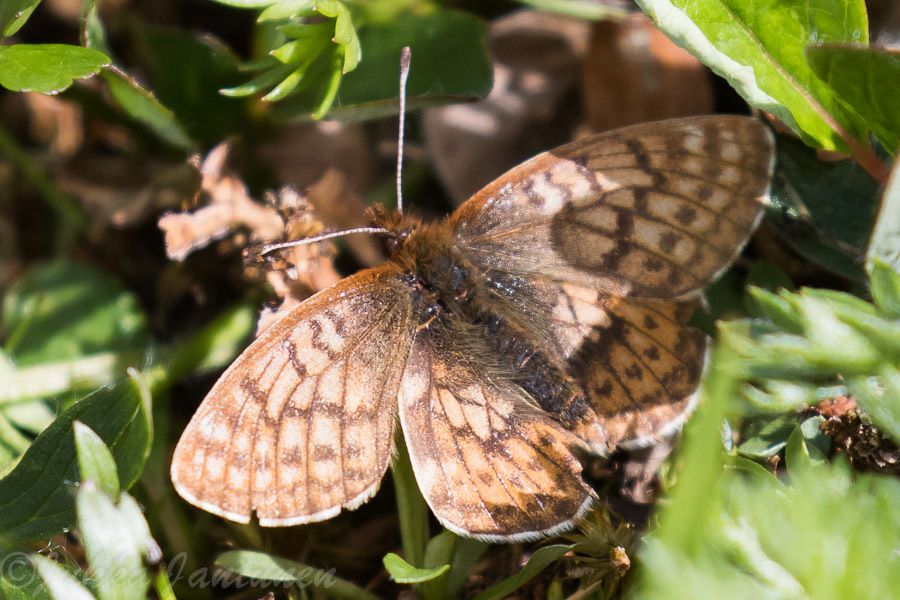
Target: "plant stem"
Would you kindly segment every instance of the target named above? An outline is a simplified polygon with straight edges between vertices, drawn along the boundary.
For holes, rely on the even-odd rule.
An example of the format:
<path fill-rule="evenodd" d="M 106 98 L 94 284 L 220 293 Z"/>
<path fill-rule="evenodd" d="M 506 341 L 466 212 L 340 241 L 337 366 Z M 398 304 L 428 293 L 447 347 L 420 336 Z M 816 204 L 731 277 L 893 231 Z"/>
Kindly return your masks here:
<path fill-rule="evenodd" d="M 406 446 L 402 435 L 397 435 L 396 445 L 397 449 L 396 455 L 392 464 L 392 470 L 397 502 L 401 537 L 405 558 L 410 564 L 416 567 L 423 567 L 428 537 L 427 506 L 418 488 Z"/>

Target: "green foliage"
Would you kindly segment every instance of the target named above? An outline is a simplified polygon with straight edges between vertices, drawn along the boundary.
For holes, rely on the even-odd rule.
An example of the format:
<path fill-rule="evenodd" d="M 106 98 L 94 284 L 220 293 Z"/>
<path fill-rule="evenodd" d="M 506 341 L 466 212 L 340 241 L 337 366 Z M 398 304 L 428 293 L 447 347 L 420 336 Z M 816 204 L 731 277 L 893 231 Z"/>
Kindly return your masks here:
<path fill-rule="evenodd" d="M 240 550 L 223 553 L 215 560 L 218 567 L 253 580 L 286 583 L 295 583 L 303 589 L 310 588 L 324 591 L 329 597 L 353 600 L 377 600 L 378 597 L 352 584 L 333 575 L 333 570 L 327 571 L 261 552 Z"/>
<path fill-rule="evenodd" d="M 863 280 L 865 275 L 861 265 L 868 239 L 874 223 L 879 200 L 879 185 L 851 159 L 825 163 L 817 158 L 815 151 L 795 139 L 779 135 L 777 139 L 777 170 L 772 186 L 769 220 L 783 240 L 806 259 L 833 272 L 852 279 Z"/>
<path fill-rule="evenodd" d="M 842 395 L 856 399 L 862 418 L 897 443 L 900 434 L 900 166 L 879 198 L 885 178 L 878 152 L 895 153 L 900 135 L 897 52 L 868 47 L 867 18 L 861 0 L 819 2 L 639 0 L 661 28 L 734 86 L 749 103 L 784 120 L 804 141 L 779 134 L 773 202 L 766 221 L 797 254 L 826 271 L 851 280 L 862 297 L 824 289 L 793 290 L 789 267 L 764 259 L 725 275 L 708 294 L 712 309 L 700 325 L 713 332 L 715 319 L 750 317 L 722 324 L 701 403 L 673 467 L 675 485 L 643 540 L 635 597 L 888 597 L 900 586 L 897 554 L 900 495 L 896 479 L 849 473 L 841 459 L 830 463 L 834 444 L 807 406 Z M 167 547 L 195 549 L 221 538 L 174 516 L 171 491 L 162 489 L 174 432 L 169 432 L 168 390 L 195 373 L 223 368 L 243 348 L 256 323 L 256 298 L 224 311 L 187 337 L 162 344 L 152 338 L 137 296 L 101 270 L 60 259 L 35 267 L 9 288 L 3 303 L 4 352 L 0 352 L 0 462 L 0 596 L 7 598 L 141 598 L 152 585 L 158 598 L 175 598 L 164 569 L 147 568 L 159 559 L 158 549 L 134 498 L 125 492 L 142 476 L 154 433 L 157 441 L 137 493 Z M 113 54 L 95 1 L 86 2 L 79 46 L 53 44 L 0 46 L 0 86 L 55 94 L 80 78 L 100 74 L 96 86 L 73 85 L 65 97 L 137 134 L 137 152 L 183 155 L 237 134 L 248 148 L 281 120 L 332 118 L 358 120 L 396 113 L 398 59 L 403 45 L 413 49 L 409 91 L 410 109 L 482 98 L 492 86 L 484 18 L 423 1 L 216 0 L 221 4 L 257 12 L 251 61 L 242 64 L 230 48 L 212 36 L 147 25 L 136 19 L 110 30 L 132 42 L 125 62 Z M 507 597 L 539 578 L 554 599 L 576 585 L 575 597 L 618 598 L 638 534 L 626 526 L 614 527 L 601 509 L 563 544 L 524 547 L 525 566 L 485 581 L 478 599 Z M 460 597 L 484 558 L 493 559 L 488 544 L 443 531 L 430 536 L 428 507 L 420 494 L 401 439 L 393 471 L 402 555 L 387 553 L 383 565 L 397 584 L 410 585 L 423 600 Z M 295 596 L 375 599 L 374 594 L 327 571 L 259 550 L 268 546 L 251 526 L 228 531 L 249 548 L 220 554 L 215 564 L 239 577 L 289 587 Z M 60 218 L 57 251 L 62 256 L 86 230 L 83 212 L 0 126 L 0 152 L 22 171 Z M 24 547 L 76 525 L 91 571 L 34 554 L 30 563 L 12 561 Z M 586 18 L 617 18 L 617 12 L 595 3 L 529 0 L 522 3 Z M 22 27 L 40 0 L 0 2 L 0 28 L 7 37 Z M 824 162 L 812 147 L 851 151 L 852 160 Z M 145 376 L 124 379 L 125 369 L 143 364 Z M 151 388 L 158 421 L 150 423 Z M 817 285 L 835 282 L 816 270 Z M 869 130 L 883 149 L 868 146 Z"/>
<path fill-rule="evenodd" d="M 483 22 L 469 15 L 452 11 L 442 11 L 395 15 L 390 20 L 378 14 L 378 8 L 347 2 L 310 2 L 280 0 L 266 4 L 259 17 L 260 25 L 275 25 L 278 33 L 271 42 L 270 58 L 247 66 L 261 72 L 247 83 L 221 90 L 229 96 L 248 96 L 265 92 L 262 100 L 279 103 L 272 113 L 278 119 L 315 118 L 366 119 L 394 113 L 397 109 L 397 74 L 400 51 L 405 46 L 411 47 L 416 67 L 411 70 L 409 85 L 410 109 L 484 97 L 491 87 L 491 70 L 486 58 L 485 29 Z M 227 5 L 258 9 L 262 3 L 236 3 L 226 0 Z M 309 22 L 314 11 L 328 19 Z"/>
<path fill-rule="evenodd" d="M 3 36 L 11 36 L 17 32 L 24 24 L 34 10 L 39 5 L 41 0 L 7 0 L 0 4 L 0 30 Z"/>
<path fill-rule="evenodd" d="M 68 88 L 74 80 L 94 75 L 110 62 L 109 58 L 97 50 L 61 44 L 16 44 L 7 46 L 0 46 L 0 85 L 12 91 L 34 91 L 44 93 L 57 93 Z"/>
<path fill-rule="evenodd" d="M 868 303 L 848 294 L 824 290 L 803 290 L 797 293 L 783 291 L 777 294 L 758 289 L 751 291 L 764 318 L 756 321 L 735 321 L 721 325 L 721 339 L 735 350 L 729 367 L 749 382 L 743 390 L 743 396 L 753 405 L 764 410 L 773 406 L 785 409 L 826 397 L 829 390 L 839 389 L 843 381 L 858 399 L 861 407 L 883 431 L 900 442 L 900 395 L 893 395 L 893 384 L 900 358 L 900 321 L 893 309 L 900 301 L 900 275 L 882 262 L 876 262 L 873 268 L 873 281 L 877 281 L 879 301 L 877 305 Z"/>
<path fill-rule="evenodd" d="M 883 194 L 881 206 L 869 243 L 866 258 L 867 265 L 872 275 L 872 292 L 876 302 L 883 311 L 895 318 L 900 314 L 900 308 L 890 302 L 900 294 L 892 287 L 894 283 L 890 276 L 890 269 L 881 268 L 873 271 L 872 266 L 875 261 L 883 261 L 896 270 L 900 270 L 900 163 L 896 163 Z"/>
<path fill-rule="evenodd" d="M 388 553 L 383 559 L 383 563 L 386 569 L 394 581 L 398 583 L 413 584 L 428 582 L 437 579 L 447 572 L 450 568 L 450 564 L 445 564 L 433 567 L 414 567 L 408 563 L 395 553 Z"/>
<path fill-rule="evenodd" d="M 145 348 L 149 338 L 146 319 L 134 294 L 125 290 L 118 281 L 102 271 L 84 264 L 63 260 L 58 260 L 37 267 L 18 280 L 3 299 L 2 321 L 9 334 L 4 348 L 21 367 L 54 360 L 70 359 L 105 351 L 118 352 Z"/>
<path fill-rule="evenodd" d="M 811 4 L 802 1 L 748 3 L 737 0 L 720 0 L 698 3 L 681 0 L 639 0 L 639 4 L 664 32 L 701 59 L 704 63 L 729 82 L 751 105 L 774 114 L 810 143 L 826 149 L 846 149 L 848 141 L 861 139 L 865 129 L 859 117 L 845 107 L 832 88 L 818 77 L 808 61 L 805 52 L 808 45 L 822 43 L 848 43 L 865 44 L 868 40 L 868 25 L 864 3 L 860 0 L 827 0 Z"/>
<path fill-rule="evenodd" d="M 78 465 L 73 433 L 73 422 L 77 420 L 90 427 L 109 447 L 116 461 L 119 482 L 127 490 L 140 475 L 149 452 L 152 433 L 149 415 L 151 398 L 148 391 L 136 376 L 112 388 L 99 390 L 78 401 L 65 411 L 33 442 L 12 471 L 0 480 L 0 540 L 6 543 L 36 540 L 54 535 L 74 525 L 73 486 L 78 479 Z M 111 478 L 105 478 L 106 486 Z"/>
<path fill-rule="evenodd" d="M 870 48 L 863 46 L 840 46 L 826 45 L 808 47 L 807 52 L 810 63 L 817 74 L 834 89 L 838 96 L 864 119 L 866 125 L 890 153 L 894 154 L 900 144 L 900 101 L 896 94 L 880 94 L 879 89 L 900 89 L 900 51 L 883 48 Z"/>
<path fill-rule="evenodd" d="M 773 476 L 751 476 L 738 472 L 725 472 L 713 488 L 714 508 L 707 514 L 698 515 L 689 526 L 700 530 L 704 541 L 695 548 L 687 548 L 661 535 L 650 537 L 641 556 L 643 566 L 640 589 L 632 598 L 815 598 L 819 600 L 851 598 L 890 598 L 900 587 L 900 560 L 892 550 L 900 541 L 900 483 L 890 478 L 862 475 L 852 479 L 845 464 L 837 463 L 832 465 L 790 469 L 790 484 L 781 483 Z M 682 479 L 678 484 L 685 487 L 695 482 Z"/>
<path fill-rule="evenodd" d="M 145 597 L 151 582 L 145 564 L 158 562 L 161 557 L 159 548 L 151 535 L 140 508 L 132 496 L 119 490 L 117 480 L 113 480 L 108 470 L 112 455 L 101 439 L 86 426 L 76 421 L 75 434 L 82 479 L 76 495 L 77 525 L 91 570 L 90 575 L 80 570 L 70 573 L 57 562 L 38 554 L 32 555 L 31 560 L 41 577 L 53 600 L 84 599 L 113 600 Z M 88 581 L 96 596 L 80 582 L 79 578 Z"/>
<path fill-rule="evenodd" d="M 521 571 L 489 588 L 476 596 L 474 600 L 500 600 L 507 597 L 513 592 L 521 587 L 558 559 L 573 549 L 574 545 L 556 544 L 542 547 L 533 554 Z"/>

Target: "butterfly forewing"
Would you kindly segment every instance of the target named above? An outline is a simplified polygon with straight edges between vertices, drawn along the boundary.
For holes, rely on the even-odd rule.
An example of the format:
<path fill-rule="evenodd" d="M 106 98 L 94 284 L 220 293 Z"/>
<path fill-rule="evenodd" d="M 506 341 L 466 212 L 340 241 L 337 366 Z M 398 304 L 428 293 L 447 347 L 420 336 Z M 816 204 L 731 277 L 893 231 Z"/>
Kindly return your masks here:
<path fill-rule="evenodd" d="M 288 525 L 321 520 L 336 515 L 342 507 L 353 508 L 374 494 L 390 460 L 397 392 L 413 334 L 410 292 L 394 269 L 386 267 L 359 273 L 314 296 L 267 329 L 227 370 L 206 397 L 179 441 L 172 463 L 172 480 L 180 494 L 194 504 L 223 517 L 247 523 L 254 509 L 262 525 Z"/>
<path fill-rule="evenodd" d="M 631 127 L 587 138 L 538 156 L 509 171 L 465 203 L 453 217 L 459 245 L 469 258 L 489 269 L 528 275 L 543 275 L 616 294 L 658 298 L 675 298 L 698 291 L 732 261 L 761 217 L 765 204 L 773 157 L 771 137 L 764 125 L 750 118 L 717 116 L 684 119 Z"/>
<path fill-rule="evenodd" d="M 531 406 L 523 391 L 508 380 L 510 374 L 494 372 L 488 352 L 465 332 L 448 323 L 436 325 L 417 336 L 403 380 L 399 400 L 402 427 L 419 487 L 432 510 L 445 527 L 460 534 L 492 541 L 510 541 L 532 539 L 566 527 L 588 509 L 594 493 L 580 478 L 581 466 L 569 449 L 575 439 L 560 426 Z"/>

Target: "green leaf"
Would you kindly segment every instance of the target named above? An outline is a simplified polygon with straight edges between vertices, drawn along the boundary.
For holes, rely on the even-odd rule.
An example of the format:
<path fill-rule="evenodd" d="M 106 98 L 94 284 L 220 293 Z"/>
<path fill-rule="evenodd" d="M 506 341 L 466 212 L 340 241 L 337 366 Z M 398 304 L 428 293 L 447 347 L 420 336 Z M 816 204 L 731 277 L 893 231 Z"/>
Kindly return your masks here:
<path fill-rule="evenodd" d="M 417 484 L 406 445 L 403 436 L 397 436 L 395 445 L 396 449 L 391 466 L 392 477 L 395 489 L 400 533 L 404 554 L 413 566 L 424 566 L 425 553 L 427 549 L 428 531 L 428 508 Z"/>
<path fill-rule="evenodd" d="M 846 465 L 841 462 L 792 472 L 788 487 L 773 478 L 748 478 L 738 473 L 726 474 L 717 485 L 703 491 L 713 499 L 716 512 L 708 518 L 696 518 L 692 527 L 704 533 L 699 545 L 693 549 L 653 535 L 640 552 L 641 564 L 633 600 L 711 598 L 737 600 L 765 598 L 814 598 L 818 600 L 892 597 L 900 585 L 900 558 L 894 551 L 900 544 L 900 482 L 892 478 L 850 473 Z M 697 483 L 681 479 L 679 485 Z"/>
<path fill-rule="evenodd" d="M 900 271 L 900 162 L 896 160 L 881 200 L 881 206 L 869 241 L 866 257 L 868 266 L 871 272 L 873 261 L 877 258 L 889 265 L 896 271 Z"/>
<path fill-rule="evenodd" d="M 217 91 L 240 84 L 244 76 L 238 71 L 239 59 L 228 46 L 212 35 L 204 35 L 168 28 L 140 25 L 135 27 L 134 34 L 140 43 L 143 61 L 149 71 L 153 89 L 162 103 L 172 110 L 191 138 L 210 144 L 220 143 L 221 139 L 237 132 L 246 124 L 247 102 L 224 96 Z"/>
<path fill-rule="evenodd" d="M 574 545 L 557 544 L 543 547 L 534 552 L 528 562 L 518 573 L 499 582 L 476 596 L 474 600 L 499 600 L 507 597 L 536 576 L 548 566 L 573 549 Z"/>
<path fill-rule="evenodd" d="M 112 97 L 131 119 L 142 125 L 163 141 L 177 148 L 188 151 L 194 149 L 194 143 L 176 118 L 173 112 L 163 105 L 153 94 L 134 79 L 125 73 L 117 69 L 108 69 L 103 72 L 103 77 L 106 82 Z"/>
<path fill-rule="evenodd" d="M 73 424 L 74 428 L 75 444 L 78 461 L 80 478 L 82 482 L 88 480 L 93 481 L 102 491 L 113 499 L 117 499 L 120 491 L 117 468 L 113 456 L 100 437 L 89 427 L 76 420 Z"/>
<path fill-rule="evenodd" d="M 14 35 L 24 24 L 38 5 L 39 5 L 41 0 L 4 0 L 0 5 L 0 31 L 2 35 L 8 37 Z"/>
<path fill-rule="evenodd" d="M 489 544 L 476 539 L 453 536 L 456 538 L 450 572 L 448 573 L 446 581 L 445 596 L 449 598 L 455 598 L 460 596 L 460 592 L 468 579 L 470 571 L 489 548 Z"/>
<path fill-rule="evenodd" d="M 900 96 L 887 90 L 900 90 L 900 53 L 897 49 L 860 46 L 844 46 L 826 45 L 807 48 L 807 55 L 814 71 L 836 91 L 840 98 L 855 112 L 860 115 L 873 133 L 891 154 L 895 154 L 900 144 Z"/>
<path fill-rule="evenodd" d="M 417 584 L 431 581 L 441 576 L 450 569 L 450 565 L 446 564 L 436 567 L 428 567 L 424 568 L 414 567 L 408 563 L 402 558 L 396 554 L 392 553 L 388 553 L 383 558 L 383 564 L 393 580 L 398 583 L 407 584 Z"/>
<path fill-rule="evenodd" d="M 130 598 L 144 598 L 150 582 L 143 564 L 144 550 L 136 543 L 128 520 L 124 519 L 118 506 L 91 481 L 84 481 L 77 492 L 76 505 L 78 525 L 100 600 L 114 600 Z M 123 494 L 123 502 L 127 495 Z"/>
<path fill-rule="evenodd" d="M 286 559 L 277 557 L 258 551 L 237 550 L 223 553 L 216 560 L 216 566 L 253 580 L 295 583 L 301 588 L 311 587 L 326 591 L 329 597 L 359 600 L 379 600 L 378 597 L 349 582 L 334 576 L 334 569 L 324 570 Z"/>
<path fill-rule="evenodd" d="M 20 367 L 53 360 L 71 359 L 103 351 L 119 351 L 143 347 L 149 340 L 147 322 L 136 297 L 125 290 L 117 280 L 102 271 L 86 265 L 65 260 L 56 260 L 32 269 L 10 289 L 3 302 L 2 320 L 10 334 L 5 347 Z"/>
<path fill-rule="evenodd" d="M 98 4 L 99 0 L 86 0 L 83 9 L 80 36 L 83 47 L 93 48 L 105 54 L 110 57 L 113 57 L 108 41 L 108 37 L 100 17 Z"/>
<path fill-rule="evenodd" d="M 91 76 L 99 72 L 102 68 L 110 63 L 110 59 L 102 53 L 93 49 L 61 44 L 18 44 L 0 47 L 0 85 L 12 91 L 31 91 L 49 94 L 54 94 L 64 90 L 71 86 L 74 80 Z"/>
<path fill-rule="evenodd" d="M 30 549 L 13 546 L 11 547 L 0 547 L 0 598 L 7 600 L 63 600 L 63 597 L 52 598 L 42 580 L 33 562 L 29 557 Z"/>
<path fill-rule="evenodd" d="M 794 474 L 797 470 L 825 464 L 830 445 L 830 438 L 821 432 L 820 427 L 825 420 L 820 414 L 809 418 L 799 424 L 790 435 L 785 451 L 785 459 L 787 467 L 789 473 Z"/>
<path fill-rule="evenodd" d="M 896 443 L 900 444 L 900 371 L 890 366 L 885 366 L 878 379 L 870 377 L 858 377 L 850 379 L 849 384 L 850 389 L 857 399 L 861 408 L 877 427 Z"/>
<path fill-rule="evenodd" d="M 800 141 L 779 134 L 777 138 L 776 174 L 772 184 L 771 199 L 767 222 L 773 225 L 780 237 L 806 259 L 842 276 L 861 281 L 865 278 L 862 259 L 874 221 L 878 203 L 878 185 L 852 161 L 822 162 L 817 157 L 815 151 L 803 145 Z"/>
<path fill-rule="evenodd" d="M 192 373 L 202 373 L 226 367 L 247 345 L 247 342 L 255 330 L 258 318 L 257 302 L 253 301 L 236 305 L 225 310 L 204 327 L 185 341 L 178 344 L 173 357 L 167 366 L 171 381 L 178 381 Z"/>
<path fill-rule="evenodd" d="M 777 454 L 788 442 L 788 438 L 795 427 L 796 419 L 790 415 L 781 415 L 774 418 L 761 419 L 750 423 L 745 431 L 744 440 L 738 447 L 738 452 L 742 455 L 754 458 L 765 458 Z"/>
<path fill-rule="evenodd" d="M 870 286 L 873 299 L 881 312 L 889 319 L 900 319 L 900 273 L 876 256 L 872 262 L 870 277 Z"/>
<path fill-rule="evenodd" d="M 396 113 L 398 109 L 398 78 L 400 53 L 404 46 L 411 46 L 412 57 L 408 88 L 408 106 L 410 110 L 453 102 L 469 101 L 486 96 L 492 84 L 492 71 L 486 49 L 486 27 L 483 21 L 468 14 L 451 11 L 440 11 L 435 13 L 403 15 L 387 23 L 373 24 L 360 31 L 360 42 L 363 59 L 357 68 L 343 77 L 333 105 L 327 116 L 331 118 L 353 120 L 381 117 Z M 273 107 L 273 116 L 282 119 L 310 118 L 317 105 L 321 107 L 321 94 L 310 91 L 292 95 Z"/>
<path fill-rule="evenodd" d="M 74 524 L 73 485 L 79 479 L 72 425 L 76 419 L 92 428 L 111 450 L 117 464 L 122 489 L 128 489 L 138 479 L 149 452 L 152 430 L 149 420 L 149 393 L 134 378 L 112 388 L 100 390 L 78 401 L 58 417 L 33 443 L 13 470 L 0 481 L 0 540 L 17 540 L 26 541 L 52 537 Z"/>
<path fill-rule="evenodd" d="M 443 566 L 449 567 L 447 572 L 419 586 L 419 592 L 424 600 L 441 600 L 449 595 L 446 592 L 448 578 L 452 569 L 452 561 L 456 544 L 458 537 L 447 529 L 430 539 L 425 550 L 424 565 L 426 569 L 439 568 Z"/>
<path fill-rule="evenodd" d="M 837 124 L 857 140 L 861 139 L 865 128 L 858 117 L 846 108 L 830 87 L 817 76 L 807 61 L 805 53 L 807 45 L 821 43 L 868 43 L 868 26 L 864 3 L 860 0 L 821 0 L 811 3 L 800 0 L 765 0 L 750 3 L 743 0 L 711 0 L 703 3 L 690 0 L 638 0 L 639 5 L 669 37 L 699 58 L 702 62 L 728 81 L 749 104 L 777 116 L 808 142 L 830 150 L 847 148 L 833 124 Z"/>
<path fill-rule="evenodd" d="M 57 562 L 38 554 L 32 554 L 31 559 L 35 569 L 42 579 L 53 600 L 94 600 L 94 596 L 90 592 L 82 583 Z"/>

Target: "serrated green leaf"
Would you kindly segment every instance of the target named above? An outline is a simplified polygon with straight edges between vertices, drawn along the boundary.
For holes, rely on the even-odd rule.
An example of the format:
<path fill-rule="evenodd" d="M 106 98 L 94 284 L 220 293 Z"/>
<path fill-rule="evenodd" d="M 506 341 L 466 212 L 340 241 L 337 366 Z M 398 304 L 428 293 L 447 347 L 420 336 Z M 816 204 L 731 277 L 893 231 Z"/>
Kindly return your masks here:
<path fill-rule="evenodd" d="M 91 481 L 84 481 L 77 492 L 76 507 L 78 526 L 92 573 L 99 600 L 122 600 L 132 598 L 144 598 L 150 583 L 143 561 L 143 549 L 136 544 L 128 523 L 123 517 L 118 506 Z"/>
<path fill-rule="evenodd" d="M 84 585 L 57 562 L 38 554 L 32 554 L 30 559 L 35 569 L 40 576 L 48 590 L 53 600 L 95 600 L 94 596 Z"/>
<path fill-rule="evenodd" d="M 879 259 L 889 265 L 896 271 L 900 271 L 900 161 L 896 161 L 881 199 L 881 206 L 868 245 L 866 260 L 871 272 L 873 260 Z"/>
<path fill-rule="evenodd" d="M 773 113 L 807 141 L 826 149 L 843 149 L 847 147 L 832 123 L 836 122 L 854 138 L 861 141 L 864 126 L 856 115 L 847 110 L 831 88 L 816 75 L 806 60 L 805 52 L 807 45 L 819 43 L 867 43 L 868 27 L 865 6 L 862 0 L 821 0 L 812 4 L 801 0 L 766 0 L 750 3 L 739 0 L 715 0 L 707 2 L 695 2 L 691 0 L 638 0 L 638 4 L 668 36 L 699 58 L 702 62 L 728 81 L 743 98 L 754 107 Z"/>
<path fill-rule="evenodd" d="M 4 0 L 0 5 L 0 30 L 3 36 L 8 37 L 13 35 L 22 27 L 39 4 L 41 0 Z"/>
<path fill-rule="evenodd" d="M 109 275 L 90 266 L 65 260 L 58 260 L 35 267 L 16 282 L 4 298 L 2 320 L 10 333 L 5 346 L 20 367 L 54 360 L 71 359 L 103 351 L 122 351 L 145 346 L 149 339 L 147 321 L 134 294 L 124 290 L 119 282 Z"/>
<path fill-rule="evenodd" d="M 58 417 L 32 444 L 13 470 L 0 480 L 0 539 L 27 541 L 52 537 L 74 524 L 73 485 L 79 480 L 72 426 L 76 419 L 91 427 L 109 447 L 116 460 L 121 487 L 126 490 L 137 480 L 149 453 L 151 440 L 150 399 L 144 387 L 132 378 L 113 388 L 100 390 L 78 401 Z"/>
<path fill-rule="evenodd" d="M 102 440 L 90 427 L 76 420 L 73 424 L 76 452 L 79 468 L 79 477 L 81 481 L 90 480 L 112 499 L 117 499 L 120 491 L 117 468 L 115 461 L 111 453 Z"/>
<path fill-rule="evenodd" d="M 507 597 L 513 592 L 532 579 L 551 564 L 573 549 L 574 545 L 555 544 L 543 547 L 534 552 L 526 565 L 516 574 L 505 579 L 476 596 L 474 600 L 499 600 Z"/>
<path fill-rule="evenodd" d="M 454 102 L 469 101 L 485 96 L 491 88 L 492 70 L 487 56 L 485 22 L 471 15 L 452 11 L 439 11 L 427 14 L 403 15 L 389 22 L 369 25 L 359 32 L 363 59 L 357 68 L 343 77 L 328 118 L 355 120 L 381 117 L 396 113 L 398 108 L 398 78 L 400 50 L 406 45 L 412 48 L 412 59 L 408 87 L 408 110 Z M 316 108 L 323 106 L 320 85 L 315 85 L 310 92 L 297 93 L 278 103 L 271 112 L 277 119 L 310 119 Z M 320 84 L 333 80 L 330 73 L 322 73 Z"/>
<path fill-rule="evenodd" d="M 900 90 L 900 50 L 883 47 L 825 45 L 808 47 L 807 54 L 811 65 L 820 78 L 829 84 L 850 108 L 860 116 L 889 153 L 895 154 L 900 144 L 900 96 L 887 90 Z"/>
<path fill-rule="evenodd" d="M 434 580 L 441 576 L 449 570 L 450 564 L 445 564 L 435 567 L 414 567 L 408 563 L 401 557 L 394 553 L 388 553 L 383 558 L 383 564 L 393 580 L 398 583 L 407 584 L 418 584 Z"/>
<path fill-rule="evenodd" d="M 110 63 L 110 59 L 102 53 L 93 49 L 61 44 L 16 44 L 7 46 L 0 46 L 0 85 L 12 91 L 29 91 L 53 94 L 60 92 L 71 86 L 74 80 L 92 76 L 98 73 L 102 68 Z"/>

